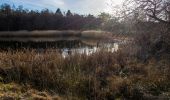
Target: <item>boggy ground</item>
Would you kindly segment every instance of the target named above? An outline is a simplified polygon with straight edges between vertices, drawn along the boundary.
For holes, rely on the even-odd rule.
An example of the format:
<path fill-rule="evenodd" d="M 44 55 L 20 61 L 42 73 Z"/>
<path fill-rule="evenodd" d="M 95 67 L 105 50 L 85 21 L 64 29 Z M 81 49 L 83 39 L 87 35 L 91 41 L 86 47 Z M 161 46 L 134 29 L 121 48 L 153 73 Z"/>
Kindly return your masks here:
<path fill-rule="evenodd" d="M 3 51 L 0 52 L 0 98 L 6 100 L 10 99 L 13 100 L 52 100 L 112 100 L 116 99 L 121 100 L 160 100 L 168 100 L 170 97 L 170 63 L 168 59 L 162 58 L 158 60 L 154 58 L 149 58 L 146 62 L 139 59 L 134 55 L 130 53 L 126 50 L 120 50 L 117 52 L 113 53 L 101 51 L 88 56 L 84 55 L 77 54 L 66 58 L 63 58 L 61 54 L 56 51 L 49 50 L 39 53 L 34 50 L 27 50 L 19 51 L 15 50 Z"/>

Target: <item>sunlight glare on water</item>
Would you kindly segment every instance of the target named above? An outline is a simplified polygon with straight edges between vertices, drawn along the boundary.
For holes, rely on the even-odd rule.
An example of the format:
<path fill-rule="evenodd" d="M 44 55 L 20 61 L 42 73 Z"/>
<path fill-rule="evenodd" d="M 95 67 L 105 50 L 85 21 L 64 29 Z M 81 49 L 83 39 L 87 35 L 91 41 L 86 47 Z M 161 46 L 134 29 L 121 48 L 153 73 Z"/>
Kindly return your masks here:
<path fill-rule="evenodd" d="M 81 54 L 90 55 L 97 52 L 101 50 L 105 50 L 112 53 L 115 52 L 117 52 L 119 48 L 119 47 L 118 43 L 114 43 L 114 44 L 109 43 L 104 45 L 102 46 L 104 47 L 95 47 L 97 46 L 90 48 L 90 47 L 76 48 L 69 49 L 67 48 L 62 49 L 62 56 L 65 58 L 69 56 L 70 55 Z"/>

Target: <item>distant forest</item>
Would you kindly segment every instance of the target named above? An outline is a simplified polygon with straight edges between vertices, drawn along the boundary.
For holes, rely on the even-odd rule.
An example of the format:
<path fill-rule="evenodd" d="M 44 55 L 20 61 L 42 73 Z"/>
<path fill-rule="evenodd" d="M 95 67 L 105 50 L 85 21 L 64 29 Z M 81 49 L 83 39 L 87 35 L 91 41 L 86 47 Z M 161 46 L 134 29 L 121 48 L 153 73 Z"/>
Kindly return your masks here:
<path fill-rule="evenodd" d="M 123 18 L 116 17 L 104 12 L 96 16 L 90 14 L 88 15 L 82 15 L 75 13 L 73 13 L 69 10 L 65 12 L 61 12 L 60 8 L 56 8 L 55 12 L 48 9 L 44 9 L 40 11 L 36 10 L 30 10 L 26 9 L 22 6 L 15 7 L 11 6 L 8 4 L 4 4 L 0 5 L 0 31 L 13 31 L 26 30 L 30 31 L 37 30 L 84 30 L 98 30 L 109 31 L 113 33 L 117 33 L 126 34 L 131 33 L 129 34 L 144 33 L 152 31 L 153 31 L 153 28 L 157 28 L 163 25 L 152 20 L 145 20 L 148 18 L 137 16 L 136 12 L 133 13 L 129 16 L 127 16 Z"/>
<path fill-rule="evenodd" d="M 69 10 L 65 13 L 64 13 L 59 9 L 61 8 L 56 9 L 56 12 L 53 12 L 47 9 L 45 9 L 41 11 L 28 10 L 23 8 L 23 6 L 20 6 L 16 8 L 11 6 L 7 4 L 2 4 L 0 7 L 0 31 L 11 31 L 26 30 L 30 30 L 28 31 L 35 30 L 80 30 L 95 29 L 99 29 L 99 28 L 102 23 L 102 19 L 89 14 L 90 15 L 81 15 L 73 13 Z"/>

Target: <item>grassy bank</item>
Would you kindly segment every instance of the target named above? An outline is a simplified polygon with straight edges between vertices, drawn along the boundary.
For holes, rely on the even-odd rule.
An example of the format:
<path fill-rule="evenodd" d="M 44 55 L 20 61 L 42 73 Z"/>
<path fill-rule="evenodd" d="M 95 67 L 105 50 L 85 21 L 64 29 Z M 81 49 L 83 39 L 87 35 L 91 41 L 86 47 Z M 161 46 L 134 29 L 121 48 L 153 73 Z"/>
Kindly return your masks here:
<path fill-rule="evenodd" d="M 60 97 L 60 99 L 76 100 L 83 100 L 87 99 L 92 100 L 124 99 L 135 100 L 143 99 L 160 98 L 166 98 L 170 97 L 170 73 L 169 75 L 170 67 L 169 60 L 163 59 L 158 61 L 152 57 L 146 62 L 141 61 L 132 55 L 123 51 L 119 51 L 116 53 L 102 52 L 104 51 L 98 52 L 89 56 L 76 54 L 78 55 L 71 56 L 65 59 L 57 51 L 51 52 L 53 50 L 47 50 L 42 53 L 38 53 L 34 50 L 14 51 L 0 51 L 0 71 L 1 83 L 0 88 L 4 87 L 4 85 L 13 83 L 18 84 L 20 88 L 25 88 L 29 86 L 28 90 L 32 89 L 38 91 L 46 91 L 47 95 L 52 97 L 56 95 Z M 17 90 L 22 94 L 27 93 L 23 91 Z M 43 98 L 49 100 L 53 98 L 51 98 Z M 0 91 L 1 94 L 5 91 Z M 31 94 L 36 94 L 40 92 L 38 92 Z M 17 85 L 13 86 L 18 87 Z M 2 97 L 4 95 L 0 95 Z M 20 98 L 20 96 L 17 97 Z"/>
<path fill-rule="evenodd" d="M 74 31 L 70 30 L 66 31 L 48 30 L 46 31 L 4 31 L 0 32 L 0 41 L 19 41 L 26 42 L 30 41 L 35 42 L 49 42 L 63 40 L 78 40 L 82 39 L 80 40 L 86 39 L 97 40 L 112 39 L 109 37 L 113 34 L 112 33 L 104 31 L 88 30 L 90 31 Z"/>

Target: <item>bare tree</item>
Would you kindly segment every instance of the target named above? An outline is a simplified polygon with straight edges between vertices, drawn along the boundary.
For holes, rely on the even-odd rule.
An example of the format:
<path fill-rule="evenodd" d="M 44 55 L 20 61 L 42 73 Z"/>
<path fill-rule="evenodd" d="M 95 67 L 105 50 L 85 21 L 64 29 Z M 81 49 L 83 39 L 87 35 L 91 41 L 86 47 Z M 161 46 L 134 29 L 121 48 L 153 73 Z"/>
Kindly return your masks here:
<path fill-rule="evenodd" d="M 170 24 L 170 0 L 126 0 L 124 3 L 124 5 L 133 5 L 133 9 L 130 11 L 137 11 L 137 10 L 144 13 L 150 18 L 158 22 L 160 22 L 166 24 Z"/>
<path fill-rule="evenodd" d="M 170 23 L 170 0 L 124 0 L 124 1 L 120 8 L 119 6 L 118 13 L 119 11 L 118 15 L 121 20 L 121 22 L 124 22 L 124 25 L 128 25 L 126 32 L 128 28 L 130 31 L 130 33 L 137 33 L 135 36 L 134 41 L 138 48 L 139 46 L 138 54 L 140 58 L 145 59 L 146 59 L 153 56 L 161 56 L 164 54 L 169 54 L 170 48 Z"/>

